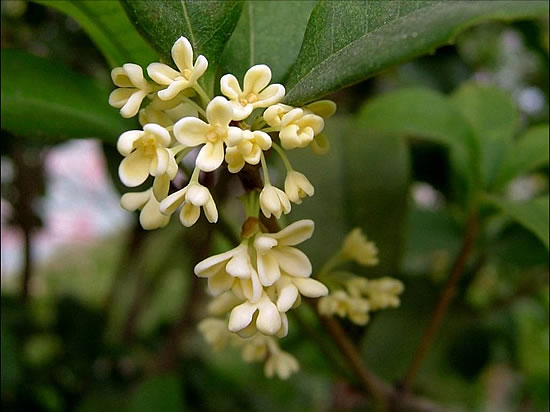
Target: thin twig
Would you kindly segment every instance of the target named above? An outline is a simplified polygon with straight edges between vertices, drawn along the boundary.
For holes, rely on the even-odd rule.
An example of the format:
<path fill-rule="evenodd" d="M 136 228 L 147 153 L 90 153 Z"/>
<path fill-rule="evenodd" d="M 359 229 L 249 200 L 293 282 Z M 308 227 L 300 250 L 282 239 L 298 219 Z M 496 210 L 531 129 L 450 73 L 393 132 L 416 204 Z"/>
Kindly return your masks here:
<path fill-rule="evenodd" d="M 463 274 L 466 263 L 473 246 L 477 234 L 478 224 L 478 219 L 477 214 L 474 210 L 468 219 L 466 226 L 460 251 L 455 261 L 449 278 L 441 294 L 438 304 L 426 329 L 425 330 L 420 343 L 415 353 L 401 385 L 401 390 L 406 393 L 410 388 L 425 357 L 432 345 L 435 337 L 448 310 L 450 304 L 456 293 L 457 285 Z"/>

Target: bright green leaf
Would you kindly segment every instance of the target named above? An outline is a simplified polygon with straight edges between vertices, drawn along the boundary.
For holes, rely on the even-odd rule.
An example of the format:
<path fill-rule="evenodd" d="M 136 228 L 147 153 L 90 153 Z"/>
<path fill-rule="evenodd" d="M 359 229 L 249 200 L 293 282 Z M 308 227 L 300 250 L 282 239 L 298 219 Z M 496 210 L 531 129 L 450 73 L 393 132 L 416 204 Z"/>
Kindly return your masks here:
<path fill-rule="evenodd" d="M 477 139 L 481 152 L 482 178 L 485 186 L 490 185 L 496 174 L 506 150 L 518 125 L 519 119 L 519 114 L 510 96 L 501 89 L 490 87 L 483 87 L 472 84 L 466 84 L 457 90 L 451 97 L 451 101 L 467 120 L 470 125 L 474 135 Z"/>
<path fill-rule="evenodd" d="M 530 172 L 540 167 L 549 165 L 549 124 L 542 124 L 530 128 L 511 145 L 508 148 L 502 162 L 500 172 L 495 182 L 497 188 L 501 187 L 515 177 L 521 174 Z"/>
<path fill-rule="evenodd" d="M 548 13 L 548 2 L 539 1 L 430 1 L 408 0 L 404 1 L 324 1 L 314 8 L 309 21 L 300 53 L 288 80 L 286 102 L 293 104 L 305 103 L 365 79 L 383 70 L 417 56 L 431 52 L 440 46 L 452 42 L 459 32 L 483 20 L 528 18 Z"/>
<path fill-rule="evenodd" d="M 434 142 L 443 144 L 451 149 L 451 159 L 455 173 L 462 180 L 466 181 L 469 186 L 475 185 L 479 178 L 479 148 L 469 126 L 461 115 L 445 96 L 429 89 L 411 88 L 388 93 L 368 101 L 360 111 L 360 122 L 366 129 L 376 133 L 395 136 L 424 138 Z"/>
<path fill-rule="evenodd" d="M 131 62 L 145 66 L 158 58 L 156 54 L 138 33 L 129 20 L 121 5 L 118 1 L 106 0 L 81 0 L 77 1 L 61 0 L 34 0 L 40 3 L 55 8 L 76 20 L 88 34 L 106 58 L 111 67 L 121 66 L 122 64 Z"/>
<path fill-rule="evenodd" d="M 231 73 L 241 78 L 249 67 L 256 64 L 266 64 L 272 69 L 273 77 L 272 82 L 280 82 L 290 69 L 298 54 L 311 10 L 315 5 L 317 1 L 287 1 L 281 2 L 259 1 L 246 1 L 240 20 L 225 50 L 222 65 L 223 73 Z"/>
<path fill-rule="evenodd" d="M 202 53 L 208 60 L 209 67 L 204 81 L 210 91 L 213 86 L 213 80 L 216 68 L 220 61 L 223 50 L 233 31 L 241 14 L 242 2 L 238 1 L 205 1 L 173 0 L 158 1 L 142 0 L 120 0 L 131 20 L 143 35 L 168 64 L 172 62 L 170 52 L 173 45 L 179 37 L 184 36 L 190 41 L 194 49 L 195 57 Z"/>
<path fill-rule="evenodd" d="M 19 50 L 3 49 L 1 54 L 2 58 L 1 73 L 1 127 L 15 135 L 35 140 L 41 143 L 57 143 L 70 138 L 82 138 L 93 137 L 108 142 L 115 142 L 120 133 L 132 128 L 133 122 L 121 118 L 117 110 L 109 106 L 107 102 L 109 91 L 101 87 L 90 78 L 75 72 L 64 65 L 31 55 Z"/>
<path fill-rule="evenodd" d="M 521 225 L 535 234 L 544 244 L 548 249 L 549 245 L 549 196 L 545 195 L 537 198 L 522 202 L 510 201 L 493 197 L 487 197 L 488 201 L 493 204 L 501 210 L 503 214 L 507 215 Z"/>

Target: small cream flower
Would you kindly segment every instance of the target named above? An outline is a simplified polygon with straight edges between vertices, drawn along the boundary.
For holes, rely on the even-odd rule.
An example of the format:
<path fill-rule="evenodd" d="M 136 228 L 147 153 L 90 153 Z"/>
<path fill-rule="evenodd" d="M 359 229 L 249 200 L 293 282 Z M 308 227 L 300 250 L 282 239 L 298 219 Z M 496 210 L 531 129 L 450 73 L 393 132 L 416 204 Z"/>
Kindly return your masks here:
<path fill-rule="evenodd" d="M 201 333 L 206 341 L 216 350 L 221 350 L 231 341 L 232 335 L 228 330 L 225 321 L 220 319 L 212 318 L 207 318 L 198 323 L 198 328 Z"/>
<path fill-rule="evenodd" d="M 281 129 L 279 135 L 282 145 L 285 149 L 302 148 L 310 144 L 313 140 L 315 135 L 319 134 L 324 129 L 324 122 L 323 118 L 319 116 L 299 108 L 290 111 L 283 116 L 281 120 Z"/>
<path fill-rule="evenodd" d="M 366 286 L 366 294 L 369 300 L 371 310 L 376 310 L 390 308 L 390 307 L 394 308 L 399 306 L 400 302 L 398 295 L 402 293 L 404 289 L 404 287 L 401 281 L 388 277 L 377 279 L 369 280 Z"/>
<path fill-rule="evenodd" d="M 276 303 L 277 307 L 280 312 L 286 312 L 292 308 L 296 303 L 301 295 L 311 298 L 316 298 L 328 295 L 328 290 L 325 285 L 314 279 L 308 278 L 292 277 L 282 271 L 281 277 L 272 287 L 276 293 Z"/>
<path fill-rule="evenodd" d="M 257 330 L 266 335 L 275 335 L 280 331 L 283 325 L 283 321 L 281 315 L 276 306 L 264 292 L 259 300 L 254 303 L 250 301 L 246 301 L 234 308 L 231 312 L 229 319 L 228 328 L 230 331 L 238 333 L 251 325 L 255 326 Z"/>
<path fill-rule="evenodd" d="M 169 132 L 161 126 L 156 124 L 147 124 L 143 127 L 143 131 L 135 130 L 125 132 L 119 138 L 117 145 L 118 151 L 125 157 L 122 161 L 119 167 L 119 176 L 123 184 L 129 187 L 133 187 L 138 186 L 144 182 L 150 174 L 153 176 L 159 176 L 166 173 L 172 180 L 177 173 L 178 167 L 173 154 L 167 147 L 171 143 L 171 138 Z"/>
<path fill-rule="evenodd" d="M 344 257 L 363 265 L 374 265 L 378 264 L 378 250 L 373 242 L 367 240 L 366 236 L 363 233 L 360 228 L 355 228 L 347 235 L 343 243 L 341 251 Z"/>
<path fill-rule="evenodd" d="M 284 184 L 285 192 L 291 202 L 298 204 L 302 204 L 302 198 L 309 196 L 313 196 L 314 192 L 314 187 L 309 181 L 306 176 L 299 172 L 293 170 L 288 172 Z"/>
<path fill-rule="evenodd" d="M 177 140 L 181 143 L 187 146 L 192 147 L 204 144 L 197 157 L 196 162 L 196 166 L 202 170 L 208 172 L 217 169 L 222 163 L 224 159 L 224 140 L 237 141 L 241 139 L 242 130 L 237 127 L 229 126 L 232 115 L 232 109 L 230 104 L 225 98 L 218 96 L 209 103 L 206 110 L 207 123 L 197 118 L 189 117 L 179 120 L 174 127 L 174 133 Z"/>
<path fill-rule="evenodd" d="M 282 213 L 288 214 L 291 210 L 291 206 L 290 201 L 286 193 L 270 184 L 266 184 L 262 190 L 259 197 L 260 205 L 262 211 L 265 216 L 269 218 L 273 214 L 278 220 Z"/>
<path fill-rule="evenodd" d="M 164 199 L 168 194 L 170 183 L 169 175 L 165 174 L 159 176 L 154 179 L 153 187 L 143 192 L 131 193 L 124 194 L 121 198 L 120 203 L 123 208 L 128 211 L 132 211 L 141 210 L 139 221 L 142 227 L 146 230 L 150 230 L 166 226 L 169 221 L 169 217 L 165 216 L 160 213 L 160 200 Z"/>
<path fill-rule="evenodd" d="M 265 375 L 269 378 L 273 377 L 276 374 L 279 378 L 284 380 L 288 379 L 291 375 L 299 370 L 299 365 L 296 359 L 290 354 L 281 350 L 271 354 L 271 355 L 265 364 L 264 371 Z"/>
<path fill-rule="evenodd" d="M 277 127 L 281 126 L 283 116 L 287 113 L 294 109 L 294 107 L 280 103 L 271 106 L 266 109 L 263 114 L 264 119 L 268 125 L 273 127 Z"/>
<path fill-rule="evenodd" d="M 292 247 L 310 238 L 314 229 L 314 223 L 310 220 L 301 220 L 290 225 L 276 233 L 262 233 L 257 235 L 254 240 L 254 246 L 257 256 L 257 269 L 260 282 L 265 286 L 271 286 L 280 279 L 282 270 L 292 277 L 308 278 L 312 272 L 312 266 L 307 256 L 302 252 L 296 248 Z"/>
<path fill-rule="evenodd" d="M 242 339 L 242 357 L 244 361 L 248 363 L 261 361 L 265 359 L 268 353 L 268 340 L 273 338 L 265 336 L 261 334 L 257 334 L 252 337 L 247 339 Z"/>
<path fill-rule="evenodd" d="M 354 323 L 360 325 L 365 325 L 369 319 L 369 301 L 363 298 L 350 297 L 345 291 L 337 290 L 329 295 L 321 298 L 318 303 L 318 307 L 319 313 L 329 317 L 335 314 L 341 317 L 347 317 Z"/>
<path fill-rule="evenodd" d="M 254 165 L 258 164 L 260 161 L 261 152 L 271 148 L 272 142 L 270 136 L 266 133 L 259 131 L 255 131 L 243 130 L 240 136 L 236 134 L 232 137 L 237 138 L 233 141 L 228 141 L 229 146 L 227 147 L 226 152 L 225 159 L 228 164 L 228 168 L 231 173 L 237 173 L 244 167 L 245 162 Z"/>
<path fill-rule="evenodd" d="M 180 37 L 175 43 L 171 50 L 172 58 L 179 71 L 174 70 L 170 66 L 160 63 L 152 63 L 147 67 L 147 71 L 150 77 L 157 83 L 161 85 L 168 86 L 167 88 L 158 92 L 158 97 L 163 100 L 170 100 L 183 90 L 194 86 L 199 78 L 203 75 L 208 66 L 208 60 L 203 56 L 199 54 L 193 66 L 193 51 L 190 42 L 184 37 Z"/>
<path fill-rule="evenodd" d="M 325 155 L 330 149 L 330 143 L 327 137 L 322 133 L 317 135 L 316 135 L 311 143 L 310 147 L 315 154 L 320 155 Z"/>
<path fill-rule="evenodd" d="M 279 102 L 283 99 L 285 92 L 284 86 L 277 84 L 268 85 L 272 76 L 270 68 L 265 65 L 257 65 L 250 68 L 244 76 L 244 88 L 242 91 L 236 78 L 231 74 L 224 75 L 221 79 L 221 93 L 228 97 L 233 108 L 233 120 L 242 120 L 248 117 L 255 108 L 262 108 L 270 106 Z"/>
<path fill-rule="evenodd" d="M 150 104 L 139 111 L 139 121 L 142 126 L 148 123 L 155 123 L 165 127 L 173 126 L 175 122 L 185 117 L 198 117 L 197 109 L 187 102 L 182 102 L 181 98 L 178 96 L 170 100 L 164 101 L 160 99 L 155 95 L 152 99 Z"/>
<path fill-rule="evenodd" d="M 128 118 L 135 116 L 138 112 L 144 98 L 153 91 L 152 85 L 144 78 L 143 71 L 139 65 L 128 63 L 120 67 L 114 68 L 111 72 L 111 77 L 115 85 L 120 87 L 112 92 L 109 97 L 109 104 L 114 107 L 120 108 L 120 112 L 123 117 Z"/>
<path fill-rule="evenodd" d="M 172 194 L 161 202 L 160 209 L 162 213 L 168 216 L 175 212 L 178 207 L 183 204 L 179 217 L 183 225 L 187 227 L 194 225 L 200 216 L 200 208 L 203 208 L 207 220 L 211 223 L 217 222 L 218 218 L 218 212 L 212 196 L 207 188 L 198 183 L 190 183 L 188 186 Z"/>

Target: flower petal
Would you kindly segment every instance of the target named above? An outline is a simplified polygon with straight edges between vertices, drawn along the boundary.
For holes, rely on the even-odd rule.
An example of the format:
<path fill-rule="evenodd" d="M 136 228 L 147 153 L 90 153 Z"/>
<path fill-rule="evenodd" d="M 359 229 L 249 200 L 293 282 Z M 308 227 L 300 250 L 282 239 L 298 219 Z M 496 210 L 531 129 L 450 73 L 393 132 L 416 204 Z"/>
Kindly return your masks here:
<path fill-rule="evenodd" d="M 236 252 L 238 247 L 225 252 L 209 257 L 195 265 L 194 270 L 195 275 L 199 277 L 207 277 L 211 276 L 216 273 L 220 269 L 216 269 L 219 264 L 223 263 L 223 267 L 225 267 L 226 263 Z"/>
<path fill-rule="evenodd" d="M 160 206 L 160 210 L 162 214 L 166 215 L 170 215 L 175 212 L 176 209 L 183 203 L 185 199 L 185 195 L 188 187 L 184 187 L 184 188 L 180 190 L 173 193 L 161 201 Z"/>
<path fill-rule="evenodd" d="M 132 187 L 136 187 L 143 183 L 149 175 L 149 166 L 151 162 L 151 157 L 144 155 L 141 150 L 136 150 L 127 157 L 122 160 L 118 170 L 120 179 L 125 186 Z"/>
<path fill-rule="evenodd" d="M 266 133 L 261 131 L 254 131 L 253 134 L 255 143 L 264 151 L 270 149 L 272 145 L 272 140 L 270 136 Z"/>
<path fill-rule="evenodd" d="M 225 74 L 220 80 L 220 89 L 223 95 L 227 96 L 231 100 L 238 100 L 242 92 L 237 79 L 234 75 L 230 74 Z"/>
<path fill-rule="evenodd" d="M 149 76 L 153 80 L 157 83 L 161 85 L 168 85 L 172 84 L 177 77 L 182 75 L 179 72 L 173 69 L 169 66 L 165 64 L 161 63 L 151 63 L 147 68 L 147 72 Z M 162 100 L 168 100 L 167 98 Z"/>
<path fill-rule="evenodd" d="M 228 170 L 232 173 L 237 173 L 244 167 L 245 163 L 244 159 L 240 152 L 237 148 L 233 147 L 227 147 L 226 150 L 225 160 L 228 165 Z"/>
<path fill-rule="evenodd" d="M 276 306 L 272 301 L 266 298 L 259 302 L 258 306 L 259 312 L 258 316 L 256 320 L 256 326 L 259 331 L 267 335 L 273 335 L 278 332 L 282 325 L 281 316 Z"/>
<path fill-rule="evenodd" d="M 248 326 L 251 322 L 253 316 L 257 309 L 257 306 L 248 302 L 245 302 L 240 305 L 236 306 L 231 312 L 228 325 L 228 329 L 233 332 L 237 332 L 243 329 Z"/>
<path fill-rule="evenodd" d="M 224 158 L 224 149 L 222 140 L 215 143 L 208 142 L 203 146 L 198 155 L 196 159 L 196 166 L 200 168 L 201 170 L 206 172 L 210 172 L 217 169 L 223 162 Z"/>
<path fill-rule="evenodd" d="M 254 108 L 263 107 L 267 107 L 280 102 L 284 98 L 285 92 L 285 87 L 279 84 L 272 84 L 263 90 L 258 96 L 258 101 L 252 104 Z"/>
<path fill-rule="evenodd" d="M 303 219 L 289 225 L 280 231 L 269 235 L 277 240 L 279 245 L 286 246 L 293 246 L 301 243 L 308 239 L 312 236 L 314 229 L 314 222 L 309 219 Z"/>
<path fill-rule="evenodd" d="M 208 201 L 203 207 L 203 208 L 205 215 L 207 219 L 210 223 L 216 223 L 218 220 L 218 213 L 215 202 L 214 201 L 211 195 L 210 196 Z"/>
<path fill-rule="evenodd" d="M 133 87 L 133 85 L 123 67 L 115 67 L 111 72 L 111 78 L 113 82 L 116 86 L 124 88 Z"/>
<path fill-rule="evenodd" d="M 234 250 L 235 252 L 233 256 L 227 264 L 226 269 L 227 273 L 234 277 L 243 278 L 250 278 L 251 268 L 250 261 L 248 255 L 247 247 L 248 247 L 246 243 L 242 243 Z"/>
<path fill-rule="evenodd" d="M 127 102 L 130 97 L 138 90 L 134 88 L 117 88 L 110 93 L 108 103 L 112 106 L 119 109 L 123 107 Z"/>
<path fill-rule="evenodd" d="M 167 147 L 171 142 L 171 138 L 169 132 L 163 127 L 157 124 L 147 124 L 143 126 L 144 132 L 154 135 L 156 139 L 157 144 Z"/>
<path fill-rule="evenodd" d="M 208 278 L 208 290 L 213 296 L 217 296 L 221 294 L 230 290 L 235 280 L 234 278 L 230 276 L 224 271 L 220 271 L 213 276 Z"/>
<path fill-rule="evenodd" d="M 191 76 L 189 79 L 190 83 L 193 84 L 197 81 L 197 79 L 201 77 L 207 69 L 208 65 L 208 62 L 205 56 L 199 55 L 196 60 L 192 72 Z"/>
<path fill-rule="evenodd" d="M 147 96 L 147 92 L 142 90 L 138 90 L 130 96 L 127 101 L 123 106 L 120 111 L 121 116 L 125 118 L 131 118 L 137 114 L 141 106 L 143 99 Z"/>
<path fill-rule="evenodd" d="M 151 195 L 149 201 L 145 205 L 140 214 L 139 220 L 141 225 L 143 229 L 147 230 L 151 230 L 159 228 L 165 226 L 169 221 L 170 217 L 162 215 L 159 210 L 159 202 Z"/>
<path fill-rule="evenodd" d="M 174 43 L 171 49 L 172 58 L 182 74 L 186 70 L 193 70 L 193 50 L 191 45 L 188 39 L 182 36 Z"/>
<path fill-rule="evenodd" d="M 127 63 L 122 66 L 133 86 L 146 91 L 150 88 L 149 84 L 145 78 L 141 66 L 133 63 Z"/>
<path fill-rule="evenodd" d="M 140 130 L 131 130 L 121 134 L 117 142 L 117 149 L 122 156 L 127 156 L 131 153 L 134 148 L 134 143 L 141 138 L 144 134 L 144 132 Z"/>
<path fill-rule="evenodd" d="M 233 111 L 231 104 L 223 97 L 217 96 L 209 103 L 206 109 L 206 116 L 210 125 L 215 126 L 215 125 L 224 126 L 228 125 L 232 119 Z"/>
<path fill-rule="evenodd" d="M 165 174 L 168 165 L 169 157 L 169 153 L 166 149 L 161 147 L 156 147 L 156 156 L 153 157 L 150 164 L 150 168 L 149 173 L 153 176 L 159 176 Z"/>
<path fill-rule="evenodd" d="M 322 283 L 314 279 L 308 278 L 294 278 L 293 281 L 294 285 L 298 288 L 299 292 L 306 297 L 315 298 L 328 295 L 328 290 L 326 286 Z"/>
<path fill-rule="evenodd" d="M 262 285 L 267 287 L 272 285 L 280 278 L 281 274 L 278 262 L 277 261 L 276 255 L 271 252 L 269 252 L 263 255 L 258 254 L 257 259 L 257 265 L 259 278 Z"/>
<path fill-rule="evenodd" d="M 122 196 L 120 200 L 121 207 L 130 212 L 140 209 L 146 204 L 150 197 L 150 190 L 142 192 L 135 192 L 127 193 Z"/>
<path fill-rule="evenodd" d="M 182 91 L 190 86 L 189 81 L 184 79 L 180 80 L 173 81 L 166 89 L 157 92 L 158 97 L 163 100 L 168 100 L 172 99 L 178 95 Z"/>
<path fill-rule="evenodd" d="M 185 198 L 187 202 L 193 204 L 194 206 L 201 207 L 205 205 L 208 202 L 210 194 L 207 188 L 197 183 L 193 183 L 188 186 L 188 189 Z"/>
<path fill-rule="evenodd" d="M 179 142 L 189 147 L 197 146 L 206 142 L 206 135 L 210 129 L 210 126 L 202 120 L 195 118 L 187 117 L 178 121 L 174 126 L 174 135 Z"/>
<path fill-rule="evenodd" d="M 155 178 L 153 184 L 153 193 L 155 197 L 159 202 L 163 200 L 167 195 L 169 191 L 170 183 L 170 179 L 169 175 L 165 173 L 165 174 L 160 175 Z"/>
<path fill-rule="evenodd" d="M 299 277 L 307 277 L 311 275 L 312 271 L 312 267 L 308 257 L 301 251 L 295 248 L 287 246 L 279 246 L 270 251 L 275 257 L 281 269 L 289 274 L 289 275 Z"/>
<path fill-rule="evenodd" d="M 290 283 L 282 288 L 281 289 L 277 301 L 277 307 L 280 312 L 286 312 L 293 306 L 297 299 L 298 295 L 298 291 L 297 287 Z"/>
<path fill-rule="evenodd" d="M 186 227 L 191 227 L 196 223 L 200 216 L 200 207 L 195 206 L 191 203 L 185 202 L 180 212 L 179 217 L 182 224 Z"/>
<path fill-rule="evenodd" d="M 272 76 L 270 68 L 266 65 L 261 64 L 253 66 L 248 70 L 244 77 L 243 88 L 243 94 L 247 95 L 251 93 L 258 94 L 268 85 L 270 81 Z"/>

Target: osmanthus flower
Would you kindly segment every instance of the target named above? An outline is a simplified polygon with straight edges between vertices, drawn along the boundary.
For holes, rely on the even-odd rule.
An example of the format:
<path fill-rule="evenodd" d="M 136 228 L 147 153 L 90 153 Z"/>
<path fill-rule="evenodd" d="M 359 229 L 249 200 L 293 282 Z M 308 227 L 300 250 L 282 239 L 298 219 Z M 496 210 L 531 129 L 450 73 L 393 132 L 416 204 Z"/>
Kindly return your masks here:
<path fill-rule="evenodd" d="M 242 120 L 248 117 L 255 108 L 263 108 L 268 107 L 279 102 L 283 99 L 285 92 L 284 86 L 277 84 L 268 85 L 271 80 L 272 74 L 270 68 L 265 65 L 255 65 L 248 70 L 244 77 L 243 89 L 241 89 L 237 78 L 231 74 L 224 75 L 220 80 L 221 92 L 229 99 L 233 109 L 233 120 Z"/>
<path fill-rule="evenodd" d="M 282 270 L 292 277 L 308 278 L 312 272 L 312 267 L 307 255 L 292 246 L 299 244 L 308 239 L 312 236 L 314 228 L 314 221 L 305 219 L 293 223 L 276 233 L 261 233 L 255 236 L 253 244 L 256 252 L 257 258 L 256 262 L 259 279 L 263 286 L 271 286 L 280 279 Z"/>
<path fill-rule="evenodd" d="M 267 290 L 267 293 L 276 304 L 279 312 L 286 312 L 292 308 L 295 304 L 299 303 L 299 299 L 301 295 L 311 298 L 316 298 L 328 295 L 328 290 L 326 286 L 317 280 L 310 278 L 294 277 L 282 272 L 279 280 Z"/>
<path fill-rule="evenodd" d="M 197 84 L 197 80 L 203 75 L 208 66 L 208 60 L 200 54 L 193 65 L 193 50 L 189 41 L 184 37 L 180 37 L 175 43 L 171 50 L 172 58 L 179 71 L 174 70 L 168 65 L 161 63 L 152 63 L 147 67 L 147 71 L 150 77 L 159 85 L 168 86 L 167 88 L 158 92 L 158 97 L 163 100 L 169 100 L 173 98 L 180 92 Z"/>
<path fill-rule="evenodd" d="M 130 118 L 137 114 L 144 99 L 148 94 L 154 92 L 153 87 L 144 77 L 142 68 L 138 65 L 132 63 L 128 63 L 120 67 L 114 68 L 111 72 L 111 77 L 115 85 L 119 87 L 112 92 L 109 97 L 109 104 L 114 107 L 120 108 L 121 117 Z"/>
<path fill-rule="evenodd" d="M 205 216 L 210 223 L 215 223 L 218 219 L 218 212 L 212 196 L 206 187 L 197 182 L 191 182 L 189 185 L 178 191 L 173 193 L 164 199 L 160 205 L 160 210 L 162 214 L 169 216 L 175 212 L 177 208 L 182 205 L 179 216 L 181 222 L 185 227 L 190 227 L 196 223 L 200 216 L 200 209 L 203 208 Z"/>
<path fill-rule="evenodd" d="M 167 174 L 170 179 L 173 179 L 177 173 L 178 167 L 174 158 L 174 154 L 168 147 L 172 141 L 169 132 L 164 128 L 157 124 L 146 124 L 142 130 L 133 130 L 125 132 L 119 137 L 117 144 L 117 148 L 121 155 L 125 156 L 119 167 L 119 176 L 123 184 L 129 187 L 136 187 L 143 183 L 149 175 L 156 176 Z"/>
<path fill-rule="evenodd" d="M 285 179 L 284 186 L 285 192 L 291 202 L 298 204 L 302 204 L 302 198 L 309 196 L 313 196 L 314 192 L 314 188 L 306 176 L 301 173 L 293 170 L 287 172 L 287 175 Z"/>
<path fill-rule="evenodd" d="M 198 117 L 198 112 L 196 108 L 187 102 L 182 100 L 180 96 L 186 93 L 184 92 L 172 99 L 164 101 L 155 95 L 147 106 L 139 111 L 139 121 L 142 126 L 148 123 L 156 123 L 166 128 L 173 125 L 179 120 L 185 117 Z"/>
<path fill-rule="evenodd" d="M 232 119 L 232 115 L 233 111 L 231 106 L 225 98 L 218 96 L 209 103 L 206 109 L 206 114 L 207 122 L 197 118 L 191 117 L 187 117 L 180 120 L 174 125 L 174 135 L 179 142 L 189 147 L 194 147 L 204 144 L 199 153 L 196 159 L 196 166 L 206 172 L 212 171 L 216 169 L 223 163 L 224 157 L 224 143 L 226 140 L 233 141 L 239 141 L 241 138 L 242 130 L 236 126 L 228 126 Z"/>
<path fill-rule="evenodd" d="M 230 314 L 228 328 L 232 332 L 239 333 L 244 331 L 245 335 L 254 334 L 256 330 L 267 335 L 273 335 L 277 334 L 281 337 L 286 336 L 288 329 L 288 322 L 285 314 L 280 312 L 276 306 L 264 291 L 257 302 L 253 302 L 248 300 L 233 308 Z"/>
<path fill-rule="evenodd" d="M 163 199 L 168 194 L 170 179 L 167 174 L 155 177 L 153 187 L 145 191 L 141 192 L 127 193 L 122 196 L 120 202 L 121 206 L 126 210 L 132 212 L 137 210 L 141 210 L 139 221 L 144 230 L 150 230 L 163 227 L 168 224 L 170 217 L 160 213 L 160 203 L 158 199 Z"/>
<path fill-rule="evenodd" d="M 318 309 L 319 313 L 329 317 L 335 314 L 341 317 L 347 317 L 354 323 L 358 325 L 365 325 L 369 319 L 369 300 L 359 297 L 353 297 L 344 291 L 342 290 L 338 290 L 326 296 L 321 298 L 318 303 Z"/>
<path fill-rule="evenodd" d="M 394 308 L 399 306 L 400 302 L 398 295 L 402 293 L 404 289 L 403 283 L 398 280 L 388 277 L 378 279 L 368 280 L 364 292 L 368 299 L 372 310 L 376 310 L 390 308 Z"/>
<path fill-rule="evenodd" d="M 341 250 L 343 257 L 354 261 L 363 265 L 374 265 L 378 264 L 378 250 L 375 244 L 367 239 L 360 228 L 355 228 L 347 235 L 343 243 Z"/>
<path fill-rule="evenodd" d="M 285 192 L 268 183 L 266 183 L 260 193 L 259 200 L 262 213 L 269 218 L 273 214 L 278 220 L 282 213 L 287 214 L 291 211 L 291 206 L 289 198 Z"/>
<path fill-rule="evenodd" d="M 262 151 L 270 149 L 272 145 L 272 141 L 270 137 L 267 133 L 260 131 L 243 130 L 241 135 L 235 134 L 231 137 L 236 140 L 227 140 L 228 147 L 226 149 L 225 159 L 228 165 L 228 170 L 232 173 L 237 173 L 244 167 L 245 163 L 255 165 L 259 163 Z"/>
<path fill-rule="evenodd" d="M 266 362 L 264 368 L 264 373 L 268 378 L 272 377 L 276 374 L 279 378 L 284 380 L 289 378 L 291 375 L 299 370 L 299 365 L 296 359 L 292 355 L 284 351 L 280 350 L 274 353 L 272 352 L 270 356 Z"/>
<path fill-rule="evenodd" d="M 324 122 L 323 118 L 319 116 L 299 108 L 296 108 L 285 114 L 281 120 L 281 128 L 279 134 L 281 145 L 286 149 L 303 148 L 310 144 L 313 140 L 315 135 L 319 134 L 324 129 Z"/>

